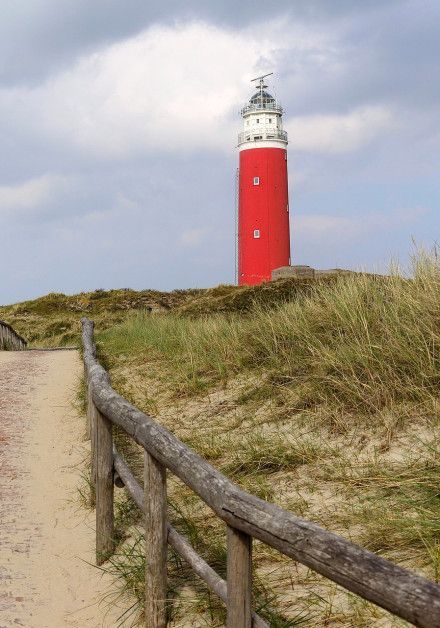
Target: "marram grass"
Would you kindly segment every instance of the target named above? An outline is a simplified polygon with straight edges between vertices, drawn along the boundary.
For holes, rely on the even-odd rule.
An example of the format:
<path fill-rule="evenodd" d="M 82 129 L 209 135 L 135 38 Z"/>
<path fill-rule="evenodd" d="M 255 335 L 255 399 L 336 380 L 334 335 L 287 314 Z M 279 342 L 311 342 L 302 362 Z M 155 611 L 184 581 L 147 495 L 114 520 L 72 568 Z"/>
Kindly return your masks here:
<path fill-rule="evenodd" d="M 404 278 L 396 272 L 384 278 L 364 275 L 341 276 L 331 284 L 315 282 L 301 298 L 263 307 L 261 300 L 251 308 L 221 313 L 195 315 L 196 307 L 188 318 L 184 311 L 155 317 L 139 313 L 98 334 L 100 356 L 110 368 L 113 385 L 244 488 L 433 579 L 440 578 L 440 517 L 438 437 L 440 418 L 440 269 L 436 257 L 418 256 L 410 278 Z M 257 542 L 254 546 L 255 605 L 272 626 L 402 626 L 406 624 Z M 214 567 L 225 574 L 225 527 L 182 483 L 169 476 L 170 520 Z M 224 625 L 224 608 L 176 556 L 170 556 L 170 625 Z M 125 585 L 142 600 L 143 559 L 123 545 L 113 565 Z"/>
<path fill-rule="evenodd" d="M 300 301 L 292 301 L 270 310 L 258 308 L 246 315 L 215 315 L 192 319 L 174 315 L 155 317 L 138 314 L 98 335 L 106 352 L 116 356 L 123 354 L 143 354 L 146 358 L 159 360 L 167 372 L 170 384 L 176 392 L 190 394 L 227 381 L 244 371 L 260 374 L 270 382 L 275 394 L 283 387 L 299 389 L 303 385 L 303 400 L 313 404 L 326 403 L 367 413 L 404 401 L 424 403 L 437 395 L 440 382 L 440 270 L 434 260 L 426 259 L 415 264 L 414 276 L 410 281 L 399 276 L 377 277 L 365 275 L 343 276 L 332 286 L 317 284 L 310 295 Z"/>

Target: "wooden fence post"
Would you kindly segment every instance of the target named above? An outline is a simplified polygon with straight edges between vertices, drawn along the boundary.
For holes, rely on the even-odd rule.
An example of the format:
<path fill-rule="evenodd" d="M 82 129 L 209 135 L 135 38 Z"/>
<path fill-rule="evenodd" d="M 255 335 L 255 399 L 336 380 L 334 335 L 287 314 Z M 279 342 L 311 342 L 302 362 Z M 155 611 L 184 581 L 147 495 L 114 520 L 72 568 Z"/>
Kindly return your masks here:
<path fill-rule="evenodd" d="M 92 403 L 94 426 L 94 455 L 92 459 L 95 463 L 96 481 L 95 487 L 96 503 L 96 561 L 99 566 L 111 555 L 114 549 L 114 516 L 113 499 L 114 495 L 113 472 L 113 451 L 112 424 Z"/>
<path fill-rule="evenodd" d="M 92 413 L 92 402 L 93 404 L 91 393 L 91 387 L 88 379 L 86 369 L 84 377 L 85 378 L 86 396 L 86 434 L 87 438 L 91 440 L 93 436 L 93 430 L 91 417 Z"/>
<path fill-rule="evenodd" d="M 10 325 L 0 320 L 0 350 L 20 351 L 26 349 L 27 343 Z"/>
<path fill-rule="evenodd" d="M 247 534 L 228 526 L 227 529 L 227 593 L 228 597 L 227 608 L 227 628 L 251 628 L 252 624 L 252 609 L 251 605 L 252 597 L 252 538 Z"/>
<path fill-rule="evenodd" d="M 165 628 L 167 624 L 166 610 L 167 584 L 167 535 L 166 470 L 158 461 L 145 450 L 144 461 L 145 519 L 146 553 L 145 582 L 146 587 L 145 594 L 145 619 L 147 628 Z"/>
<path fill-rule="evenodd" d="M 90 383 L 87 383 L 87 423 L 90 441 L 90 480 L 89 503 L 90 507 L 94 507 L 96 503 L 96 485 L 97 481 L 96 464 L 96 449 L 95 445 L 96 435 L 96 416 L 97 410 L 93 402 Z"/>

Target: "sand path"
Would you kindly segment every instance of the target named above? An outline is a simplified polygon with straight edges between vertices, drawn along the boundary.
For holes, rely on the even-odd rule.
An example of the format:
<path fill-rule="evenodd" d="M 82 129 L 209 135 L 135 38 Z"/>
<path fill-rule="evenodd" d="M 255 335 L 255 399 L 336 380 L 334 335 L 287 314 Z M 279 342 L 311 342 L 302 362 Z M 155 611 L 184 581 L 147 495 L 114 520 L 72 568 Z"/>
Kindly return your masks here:
<path fill-rule="evenodd" d="M 81 506 L 78 493 L 82 464 L 87 454 L 88 443 L 84 439 L 84 419 L 76 415 L 72 405 L 75 387 L 82 370 L 77 351 L 32 352 L 0 352 L 0 628 L 23 625 L 27 628 L 98 627 L 119 626 L 118 618 L 123 611 L 115 597 L 111 577 L 94 567 L 94 513 Z"/>

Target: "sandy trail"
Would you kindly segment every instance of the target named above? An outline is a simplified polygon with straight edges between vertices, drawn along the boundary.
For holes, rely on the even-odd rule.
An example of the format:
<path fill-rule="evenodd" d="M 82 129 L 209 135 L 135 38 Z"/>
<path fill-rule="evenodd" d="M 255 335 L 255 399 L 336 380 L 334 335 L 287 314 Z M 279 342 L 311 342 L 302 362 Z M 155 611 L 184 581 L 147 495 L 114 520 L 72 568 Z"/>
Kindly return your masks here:
<path fill-rule="evenodd" d="M 94 514 L 81 506 L 78 495 L 82 462 L 87 454 L 88 444 L 84 439 L 84 419 L 75 414 L 71 401 L 82 368 L 76 351 L 56 351 L 52 352 L 0 352 L 0 628 L 23 625 L 27 628 L 98 627 L 119 626 L 118 618 L 124 609 L 119 607 L 111 577 L 94 567 Z"/>

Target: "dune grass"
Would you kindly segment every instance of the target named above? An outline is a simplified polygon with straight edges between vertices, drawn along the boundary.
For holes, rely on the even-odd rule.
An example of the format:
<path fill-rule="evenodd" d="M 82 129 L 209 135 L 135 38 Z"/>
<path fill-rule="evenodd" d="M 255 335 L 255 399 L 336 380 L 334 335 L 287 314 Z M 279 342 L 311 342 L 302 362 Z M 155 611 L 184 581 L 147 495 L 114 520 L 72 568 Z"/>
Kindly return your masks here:
<path fill-rule="evenodd" d="M 99 289 L 74 295 L 67 295 L 60 293 L 53 293 L 31 300 L 9 305 L 0 305 L 0 318 L 11 324 L 28 342 L 33 347 L 48 347 L 72 345 L 79 345 L 81 332 L 80 319 L 84 316 L 92 317 L 101 330 L 123 322 L 134 313 L 160 313 L 173 312 L 188 317 L 195 317 L 216 312 L 249 312 L 257 304 L 263 305 L 267 308 L 277 306 L 280 302 L 300 298 L 310 291 L 316 280 L 292 277 L 257 286 L 220 285 L 214 288 L 177 290 L 165 292 L 150 289 L 137 291 L 129 288 L 108 290 Z M 334 276 L 325 276 L 318 280 L 330 285 L 343 271 L 335 271 Z"/>
<path fill-rule="evenodd" d="M 387 277 L 360 275 L 341 276 L 331 284 L 316 282 L 300 296 L 268 309 L 259 302 L 243 311 L 185 316 L 183 312 L 154 317 L 139 313 L 97 335 L 100 354 L 109 368 L 116 388 L 247 490 L 337 532 L 393 560 L 436 579 L 440 577 L 440 512 L 438 436 L 440 427 L 440 267 L 436 256 L 418 255 L 410 280 L 396 272 Z M 255 547 L 255 606 L 275 626 L 399 626 L 403 623 L 256 542 Z M 221 574 L 225 567 L 225 533 L 223 524 L 181 483 L 169 477 L 170 519 Z M 225 616 L 222 606 L 175 556 L 170 558 L 170 589 L 172 626 L 189 619 L 197 625 L 221 626 Z M 144 572 L 134 542 L 115 559 L 113 567 L 142 603 L 142 589 L 135 584 Z M 131 452 L 130 457 L 135 464 L 137 453 Z"/>
<path fill-rule="evenodd" d="M 290 301 L 275 310 L 256 308 L 248 315 L 217 315 L 192 319 L 174 315 L 154 318 L 139 313 L 119 326 L 112 327 L 99 336 L 100 341 L 110 355 L 143 354 L 162 362 L 175 392 L 192 394 L 198 391 L 206 391 L 210 386 L 227 383 L 230 378 L 244 371 L 262 373 L 274 394 L 286 388 L 295 388 L 299 405 L 314 406 L 324 402 L 363 413 L 373 413 L 394 403 L 406 401 L 425 404 L 437 396 L 440 379 L 440 279 L 438 267 L 433 259 L 417 260 L 413 280 L 406 280 L 397 275 L 378 279 L 367 275 L 343 277 L 332 287 L 317 283 L 311 295 L 303 300 Z"/>

